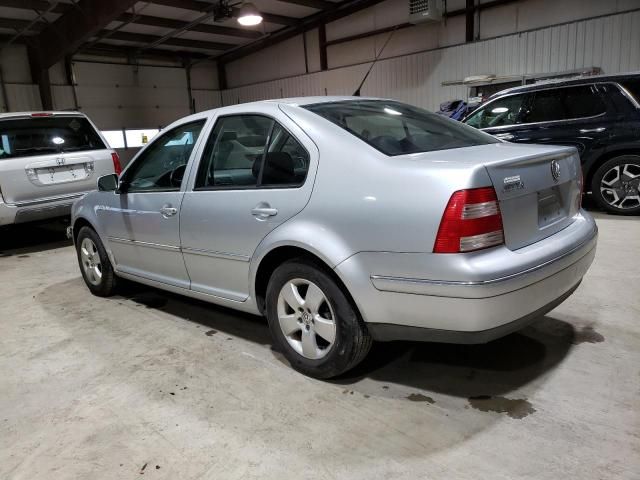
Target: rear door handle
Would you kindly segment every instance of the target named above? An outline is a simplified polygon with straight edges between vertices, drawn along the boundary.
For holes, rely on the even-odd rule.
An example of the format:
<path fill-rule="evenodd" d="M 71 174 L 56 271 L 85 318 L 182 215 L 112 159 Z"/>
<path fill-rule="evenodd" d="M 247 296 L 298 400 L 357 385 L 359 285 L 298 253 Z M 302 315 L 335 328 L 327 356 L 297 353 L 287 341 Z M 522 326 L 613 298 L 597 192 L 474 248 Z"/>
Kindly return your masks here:
<path fill-rule="evenodd" d="M 498 133 L 493 136 L 501 140 L 508 141 L 512 140 L 514 137 L 512 134 L 508 133 Z"/>
<path fill-rule="evenodd" d="M 173 216 L 177 214 L 177 208 L 173 207 L 169 205 L 165 205 L 160 209 L 160 213 L 161 213 L 163 217 L 168 218 Z"/>
<path fill-rule="evenodd" d="M 587 129 L 580 129 L 579 132 L 584 134 L 585 133 L 600 133 L 606 130 L 606 128 L 604 127 L 597 127 L 599 128 Z"/>
<path fill-rule="evenodd" d="M 269 217 L 277 215 L 278 211 L 277 209 L 273 208 L 267 203 L 264 202 L 259 204 L 251 210 L 251 214 L 259 220 L 263 220 Z"/>

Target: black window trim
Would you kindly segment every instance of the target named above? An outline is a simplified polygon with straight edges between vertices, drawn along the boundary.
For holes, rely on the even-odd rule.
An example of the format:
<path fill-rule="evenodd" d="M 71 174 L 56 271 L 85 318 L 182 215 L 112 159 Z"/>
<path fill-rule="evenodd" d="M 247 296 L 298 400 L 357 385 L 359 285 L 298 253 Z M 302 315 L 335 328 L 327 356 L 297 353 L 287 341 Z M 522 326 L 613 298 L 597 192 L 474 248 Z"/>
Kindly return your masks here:
<path fill-rule="evenodd" d="M 308 149 L 304 145 L 291 131 L 273 116 L 260 112 L 243 112 L 239 113 L 230 113 L 217 116 L 214 123 L 211 128 L 205 141 L 205 149 L 210 137 L 220 120 L 228 117 L 249 116 L 257 116 L 264 117 L 274 122 L 271 127 L 268 134 L 264 152 L 260 161 L 261 163 L 258 178 L 255 185 L 240 186 L 232 185 L 204 186 L 198 187 L 197 184 L 203 162 L 204 148 L 201 154 L 196 167 L 196 173 L 191 191 L 193 192 L 212 191 L 231 191 L 254 190 L 269 190 L 278 189 L 283 190 L 290 189 L 290 190 L 303 188 L 307 182 L 311 165 L 311 156 Z M 304 178 L 302 182 L 298 184 L 284 185 L 261 185 L 264 164 L 273 131 L 275 127 L 276 123 L 296 141 L 304 150 L 309 158 L 309 164 Z"/>
<path fill-rule="evenodd" d="M 146 190 L 130 190 L 130 183 L 127 178 L 128 173 L 140 160 L 146 150 L 157 142 L 159 142 L 165 134 L 169 133 L 176 129 L 201 122 L 203 122 L 202 127 L 203 130 L 206 126 L 209 117 L 204 117 L 182 123 L 174 126 L 161 134 L 159 134 L 141 150 L 137 156 L 126 166 L 125 170 L 121 173 L 120 180 L 127 182 L 127 189 L 125 194 L 133 193 L 137 194 L 152 193 L 173 193 L 182 191 L 182 187 L 172 188 L 167 187 L 163 188 Z M 190 160 L 196 149 L 197 144 L 202 132 L 202 130 L 194 143 L 194 147 L 190 155 L 189 159 L 185 165 L 188 166 Z M 186 177 L 182 179 L 184 183 Z"/>
<path fill-rule="evenodd" d="M 611 82 L 611 84 L 618 88 L 621 92 L 623 96 L 627 98 L 627 100 L 631 102 L 631 103 L 636 109 L 640 109 L 640 104 L 629 91 L 622 83 L 623 82 Z"/>
<path fill-rule="evenodd" d="M 559 86 L 552 86 L 545 88 L 515 92 L 500 96 L 480 106 L 468 115 L 464 120 L 465 125 L 467 119 L 471 117 L 476 111 L 486 108 L 494 102 L 515 95 L 535 94 L 544 91 L 587 86 L 592 87 L 602 85 L 610 85 L 616 82 L 590 82 Z M 579 121 L 593 119 L 607 115 L 609 111 L 608 103 L 603 99 L 602 100 L 605 105 L 605 111 L 599 114 L 591 116 L 557 120 L 552 120 L 539 122 L 517 123 L 502 126 L 490 127 L 486 127 L 478 130 L 486 131 L 488 130 L 495 131 L 506 130 L 524 126 L 530 126 L 544 124 L 551 124 L 563 122 Z M 596 92 L 597 95 L 603 95 L 599 92 Z"/>

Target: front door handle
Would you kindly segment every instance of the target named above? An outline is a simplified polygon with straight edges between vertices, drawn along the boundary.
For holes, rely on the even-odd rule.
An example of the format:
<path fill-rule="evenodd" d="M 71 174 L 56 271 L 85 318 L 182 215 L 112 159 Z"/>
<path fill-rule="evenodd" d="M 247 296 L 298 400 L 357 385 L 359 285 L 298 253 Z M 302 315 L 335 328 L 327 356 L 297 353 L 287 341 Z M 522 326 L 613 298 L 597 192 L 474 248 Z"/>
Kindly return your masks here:
<path fill-rule="evenodd" d="M 255 207 L 251 210 L 251 214 L 259 220 L 264 220 L 269 217 L 277 215 L 278 211 L 277 209 L 271 207 L 268 203 L 262 202 Z"/>
<path fill-rule="evenodd" d="M 177 214 L 178 209 L 169 205 L 165 205 L 160 209 L 160 213 L 161 213 L 163 217 L 168 218 L 173 216 Z"/>

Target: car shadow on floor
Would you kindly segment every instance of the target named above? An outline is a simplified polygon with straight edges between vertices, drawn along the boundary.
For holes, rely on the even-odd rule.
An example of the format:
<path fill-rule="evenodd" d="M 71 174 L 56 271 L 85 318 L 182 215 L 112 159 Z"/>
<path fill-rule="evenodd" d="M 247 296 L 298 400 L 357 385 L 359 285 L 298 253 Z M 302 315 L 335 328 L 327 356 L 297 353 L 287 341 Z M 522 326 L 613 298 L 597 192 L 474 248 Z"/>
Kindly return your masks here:
<path fill-rule="evenodd" d="M 212 330 L 216 333 L 226 334 L 242 338 L 248 341 L 262 345 L 271 345 L 271 338 L 266 318 L 218 306 L 202 301 L 128 281 L 120 280 L 118 297 L 130 300 L 146 308 L 157 309 L 176 317 L 184 319 L 203 327 L 203 333 L 211 335 Z"/>
<path fill-rule="evenodd" d="M 64 218 L 43 222 L 36 222 L 23 224 L 0 226 L 0 257 L 5 257 L 20 254 L 26 254 L 39 252 L 73 245 L 70 239 L 66 239 L 66 228 L 69 224 L 68 219 Z"/>
<path fill-rule="evenodd" d="M 368 378 L 379 382 L 399 384 L 431 392 L 462 397 L 492 396 L 501 395 L 517 389 L 552 370 L 566 357 L 575 342 L 577 334 L 572 324 L 555 318 L 552 314 L 541 318 L 521 331 L 485 344 L 473 345 L 463 345 L 435 343 L 401 342 L 375 343 L 367 358 L 353 370 L 328 382 L 345 386 L 352 386 Z M 205 334 L 217 333 L 231 335 L 259 344 L 271 346 L 275 360 L 286 362 L 280 352 L 274 350 L 266 319 L 259 317 L 136 284 L 127 282 L 121 296 L 148 308 L 154 308 L 201 325 Z"/>
<path fill-rule="evenodd" d="M 541 318 L 521 331 L 485 344 L 463 345 L 436 343 L 397 342 L 375 344 L 367 358 L 358 367 L 332 382 L 345 386 L 353 385 L 366 378 L 382 382 L 400 384 L 428 391 L 459 397 L 473 397 L 502 395 L 515 390 L 546 374 L 562 362 L 572 348 L 576 335 L 574 327 L 569 323 L 556 319 L 552 314 Z"/>

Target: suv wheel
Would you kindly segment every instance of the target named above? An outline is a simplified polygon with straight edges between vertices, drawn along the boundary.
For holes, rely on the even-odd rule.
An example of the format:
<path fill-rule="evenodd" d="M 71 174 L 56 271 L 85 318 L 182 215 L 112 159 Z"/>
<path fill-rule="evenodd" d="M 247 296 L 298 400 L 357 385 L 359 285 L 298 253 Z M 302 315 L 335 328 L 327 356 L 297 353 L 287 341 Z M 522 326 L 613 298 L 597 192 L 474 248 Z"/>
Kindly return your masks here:
<path fill-rule="evenodd" d="M 302 259 L 285 262 L 275 270 L 269 281 L 266 298 L 266 311 L 270 329 L 275 341 L 291 364 L 293 368 L 309 376 L 322 379 L 334 377 L 354 367 L 366 356 L 372 344 L 372 340 L 363 321 L 347 296 L 333 279 L 321 268 Z"/>
<path fill-rule="evenodd" d="M 623 155 L 608 160 L 599 167 L 593 177 L 591 188 L 595 199 L 600 206 L 608 212 L 625 215 L 635 215 L 640 214 L 640 155 Z"/>
<path fill-rule="evenodd" d="M 91 228 L 85 226 L 79 230 L 76 242 L 77 255 L 80 268 L 83 278 L 87 286 L 94 295 L 105 297 L 113 295 L 116 285 L 116 277 L 105 249 L 97 233 Z"/>

